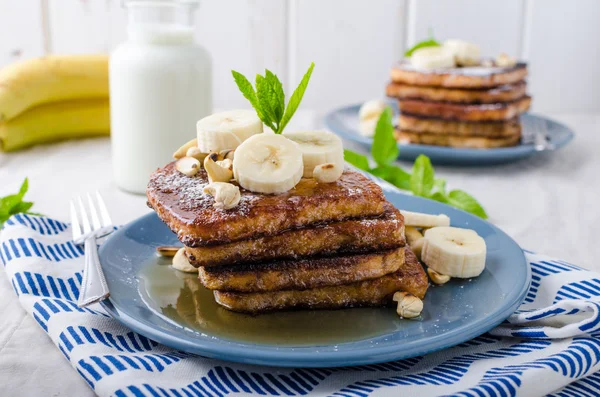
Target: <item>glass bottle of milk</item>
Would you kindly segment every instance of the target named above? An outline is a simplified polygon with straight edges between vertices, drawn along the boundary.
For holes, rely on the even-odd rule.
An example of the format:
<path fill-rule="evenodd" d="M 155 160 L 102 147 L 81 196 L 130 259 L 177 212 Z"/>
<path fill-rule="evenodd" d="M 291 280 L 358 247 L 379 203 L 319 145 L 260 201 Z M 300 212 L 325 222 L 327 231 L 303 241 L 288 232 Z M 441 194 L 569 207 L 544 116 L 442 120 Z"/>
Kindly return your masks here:
<path fill-rule="evenodd" d="M 135 193 L 144 193 L 151 173 L 172 160 L 172 155 L 175 150 L 196 136 L 196 122 L 212 112 L 211 62 L 208 53 L 195 43 L 193 15 L 199 1 L 189 0 L 124 0 L 128 16 L 128 39 L 111 54 L 109 71 L 110 89 L 112 158 L 114 175 L 117 185 L 124 190 Z"/>

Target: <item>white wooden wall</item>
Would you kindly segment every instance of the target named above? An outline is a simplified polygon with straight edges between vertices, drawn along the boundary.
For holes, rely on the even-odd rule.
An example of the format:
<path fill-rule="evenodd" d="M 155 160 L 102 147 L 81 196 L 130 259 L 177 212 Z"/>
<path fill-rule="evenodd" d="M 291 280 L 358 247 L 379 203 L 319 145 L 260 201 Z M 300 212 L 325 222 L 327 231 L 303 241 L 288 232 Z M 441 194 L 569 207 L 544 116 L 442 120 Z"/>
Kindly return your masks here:
<path fill-rule="evenodd" d="M 250 75 L 268 68 L 278 74 L 288 89 L 296 85 L 312 60 L 317 64 L 303 107 L 316 110 L 319 115 L 337 106 L 383 96 L 389 67 L 400 58 L 406 48 L 427 35 L 427 29 L 432 28 L 439 39 L 462 38 L 478 43 L 486 55 L 508 52 L 530 62 L 530 90 L 534 98 L 534 110 L 541 112 L 600 112 L 600 23 L 600 0 L 203 0 L 197 16 L 197 38 L 212 54 L 214 65 L 215 108 L 245 106 L 245 101 L 237 91 L 231 79 L 230 68 Z M 125 16 L 118 0 L 0 0 L 0 66 L 17 60 L 50 53 L 108 52 L 125 39 Z"/>

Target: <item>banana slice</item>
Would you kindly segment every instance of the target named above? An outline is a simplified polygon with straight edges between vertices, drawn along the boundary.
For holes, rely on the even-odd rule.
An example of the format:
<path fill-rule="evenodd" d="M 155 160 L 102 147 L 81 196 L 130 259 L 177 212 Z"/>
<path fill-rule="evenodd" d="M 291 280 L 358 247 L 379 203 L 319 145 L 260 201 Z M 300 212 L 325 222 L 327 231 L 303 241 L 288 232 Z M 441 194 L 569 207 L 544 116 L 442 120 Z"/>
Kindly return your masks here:
<path fill-rule="evenodd" d="M 213 114 L 202 119 L 197 122 L 197 144 L 199 149 L 204 153 L 218 152 L 228 149 L 235 149 L 244 141 L 252 136 L 263 132 L 263 124 L 256 114 L 254 110 L 232 110 Z"/>
<path fill-rule="evenodd" d="M 480 64 L 480 48 L 476 45 L 472 43 L 462 40 L 454 39 L 446 40 L 441 47 L 449 50 L 453 54 L 455 62 L 459 66 L 475 66 Z"/>
<path fill-rule="evenodd" d="M 177 252 L 173 258 L 172 265 L 174 269 L 184 272 L 189 273 L 197 273 L 198 269 L 191 265 L 185 254 L 185 248 L 180 248 Z"/>
<path fill-rule="evenodd" d="M 422 249 L 424 242 L 424 237 L 422 233 L 414 227 L 410 226 L 405 226 L 405 236 L 408 244 L 410 248 L 417 257 L 419 259 L 421 259 L 421 255 Z"/>
<path fill-rule="evenodd" d="M 364 103 L 361 107 L 359 111 L 359 130 L 362 135 L 368 137 L 374 137 L 375 130 L 379 117 L 388 106 L 385 101 L 379 100 L 371 100 Z"/>
<path fill-rule="evenodd" d="M 451 68 L 456 66 L 454 54 L 452 51 L 444 47 L 425 47 L 415 51 L 410 58 L 412 66 L 418 69 L 428 69 Z"/>
<path fill-rule="evenodd" d="M 233 164 L 234 177 L 241 187 L 254 192 L 265 193 L 283 193 L 293 188 L 302 178 L 303 170 L 303 154 L 297 144 L 281 135 L 271 134 L 261 134 L 253 136 L 245 141 L 236 149 Z"/>
<path fill-rule="evenodd" d="M 324 131 L 305 131 L 301 132 L 287 132 L 282 135 L 298 144 L 298 146 L 302 153 L 304 168 L 303 177 L 308 178 L 313 177 L 313 172 L 316 166 L 327 163 L 332 163 L 344 169 L 344 154 L 342 141 L 338 136 L 330 132 Z"/>
<path fill-rule="evenodd" d="M 479 236 L 476 232 L 472 230 L 453 227 L 434 227 L 424 232 L 424 242 L 421 255 L 423 262 L 430 268 L 441 274 L 459 278 L 468 278 L 475 277 L 481 274 L 485 267 L 486 251 L 486 244 L 483 238 Z"/>
<path fill-rule="evenodd" d="M 399 210 L 404 217 L 405 226 L 410 226 L 423 228 L 427 228 L 439 226 L 450 226 L 450 218 L 446 215 L 443 214 L 435 215 L 421 213 L 408 211 L 404 210 Z"/>

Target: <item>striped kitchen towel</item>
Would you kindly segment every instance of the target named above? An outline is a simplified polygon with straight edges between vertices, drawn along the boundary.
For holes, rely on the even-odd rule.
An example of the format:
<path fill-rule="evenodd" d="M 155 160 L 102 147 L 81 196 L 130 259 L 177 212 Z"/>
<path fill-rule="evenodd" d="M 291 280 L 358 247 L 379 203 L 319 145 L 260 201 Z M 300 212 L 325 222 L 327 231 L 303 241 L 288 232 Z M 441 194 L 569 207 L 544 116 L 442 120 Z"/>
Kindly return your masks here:
<path fill-rule="evenodd" d="M 97 394 L 103 396 L 213 396 L 218 397 L 244 395 L 289 396 L 312 394 L 322 396 L 392 396 L 405 395 L 508 396 L 513 395 L 596 396 L 600 394 L 600 275 L 558 260 L 527 252 L 533 276 L 532 284 L 526 299 L 518 311 L 504 323 L 489 333 L 447 350 L 427 355 L 384 364 L 342 368 L 316 369 L 269 368 L 231 363 L 199 357 L 166 347 L 133 332 L 111 318 L 97 305 L 90 309 L 79 309 L 76 304 L 82 278 L 83 250 L 71 242 L 69 224 L 43 217 L 16 215 L 9 220 L 0 234 L 0 259 L 23 306 L 46 332 L 73 367 Z"/>

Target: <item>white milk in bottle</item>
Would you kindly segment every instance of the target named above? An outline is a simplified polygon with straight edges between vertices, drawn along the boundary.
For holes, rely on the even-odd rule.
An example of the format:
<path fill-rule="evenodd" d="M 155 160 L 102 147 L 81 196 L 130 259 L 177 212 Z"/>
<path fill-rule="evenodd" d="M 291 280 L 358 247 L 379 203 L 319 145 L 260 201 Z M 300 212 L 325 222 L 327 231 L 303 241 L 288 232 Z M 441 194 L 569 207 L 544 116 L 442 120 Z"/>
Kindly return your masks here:
<path fill-rule="evenodd" d="M 174 0 L 132 0 L 124 2 L 128 16 L 128 39 L 111 54 L 109 74 L 110 82 L 111 132 L 113 172 L 117 185 L 124 190 L 135 193 L 144 193 L 151 173 L 172 160 L 172 155 L 175 150 L 196 136 L 195 126 L 197 121 L 212 112 L 211 62 L 208 53 L 194 42 L 193 12 L 197 6 L 197 1 Z"/>

